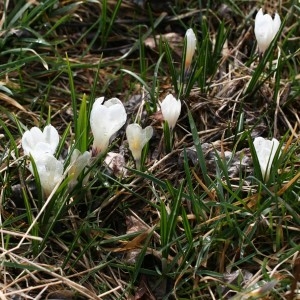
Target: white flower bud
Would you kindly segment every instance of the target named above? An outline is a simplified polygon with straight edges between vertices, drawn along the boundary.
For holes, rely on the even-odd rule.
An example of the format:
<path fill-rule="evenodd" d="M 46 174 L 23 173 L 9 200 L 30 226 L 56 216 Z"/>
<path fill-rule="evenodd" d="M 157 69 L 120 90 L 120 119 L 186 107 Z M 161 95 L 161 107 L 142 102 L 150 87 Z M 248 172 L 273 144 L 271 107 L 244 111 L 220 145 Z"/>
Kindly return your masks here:
<path fill-rule="evenodd" d="M 71 188 L 75 186 L 77 182 L 77 179 L 80 174 L 84 169 L 85 167 L 89 165 L 91 158 L 91 153 L 87 151 L 85 151 L 82 155 L 81 153 L 78 149 L 74 149 L 74 150 L 71 156 L 70 163 L 71 166 L 68 172 L 69 177 L 71 177 L 71 179 L 69 183 L 69 187 Z"/>
<path fill-rule="evenodd" d="M 137 168 L 139 168 L 140 164 L 141 154 L 142 150 L 145 145 L 151 138 L 153 134 L 153 127 L 149 126 L 143 129 L 142 128 L 139 124 L 135 123 L 128 125 L 126 129 L 126 136 L 129 144 L 129 148 L 136 162 Z"/>
<path fill-rule="evenodd" d="M 186 47 L 185 66 L 185 72 L 187 72 L 190 67 L 195 51 L 196 47 L 197 40 L 193 30 L 191 28 L 187 30 L 185 35 L 186 43 Z"/>
<path fill-rule="evenodd" d="M 168 122 L 169 128 L 172 130 L 175 126 L 179 117 L 181 110 L 181 102 L 178 98 L 178 100 L 172 95 L 170 94 L 165 97 L 165 99 L 160 103 L 161 109 L 161 110 L 164 120 Z"/>
<path fill-rule="evenodd" d="M 108 147 L 110 139 L 126 122 L 127 116 L 123 103 L 117 98 L 113 98 L 107 101 L 103 105 L 102 102 L 104 101 L 104 97 L 96 99 L 94 103 L 91 111 L 90 120 L 91 129 L 94 137 L 93 148 L 93 155 L 105 152 Z"/>
<path fill-rule="evenodd" d="M 281 22 L 279 15 L 276 12 L 274 19 L 268 14 L 263 14 L 262 7 L 258 12 L 255 19 L 255 26 L 254 31 L 257 41 L 260 52 L 264 53 L 274 38 L 280 28 Z"/>
<path fill-rule="evenodd" d="M 272 140 L 268 140 L 261 137 L 256 137 L 258 138 L 255 138 L 253 143 L 259 163 L 262 174 L 264 180 L 267 181 L 269 177 L 272 164 L 274 157 L 279 146 L 279 142 L 277 139 L 273 138 Z"/>

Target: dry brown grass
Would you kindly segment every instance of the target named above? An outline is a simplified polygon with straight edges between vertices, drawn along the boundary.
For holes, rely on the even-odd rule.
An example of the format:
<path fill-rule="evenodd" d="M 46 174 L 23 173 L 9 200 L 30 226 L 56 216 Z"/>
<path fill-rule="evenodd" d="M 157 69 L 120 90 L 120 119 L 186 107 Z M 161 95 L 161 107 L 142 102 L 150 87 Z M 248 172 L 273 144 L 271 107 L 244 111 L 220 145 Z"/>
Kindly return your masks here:
<path fill-rule="evenodd" d="M 28 187 L 29 178 L 26 170 L 24 157 L 15 153 L 6 138 L 7 132 L 0 130 L 0 150 L 3 154 L 0 167 L 2 185 L 0 197 L 0 223 L 7 225 L 0 228 L 0 299 L 160 299 L 174 288 L 173 298 L 183 299 L 185 290 L 195 288 L 185 297 L 196 299 L 218 299 L 220 290 L 224 299 L 249 299 L 254 296 L 263 299 L 292 299 L 289 289 L 289 284 L 296 288 L 298 279 L 299 250 L 293 251 L 292 245 L 298 249 L 299 225 L 288 210 L 280 216 L 275 206 L 293 205 L 282 200 L 277 204 L 271 203 L 270 209 L 273 219 L 267 213 L 257 222 L 255 213 L 263 197 L 269 196 L 257 190 L 257 185 L 245 180 L 241 185 L 240 166 L 229 173 L 234 192 L 240 189 L 242 200 L 233 202 L 234 209 L 226 214 L 219 204 L 220 200 L 216 188 L 208 187 L 203 180 L 187 115 L 188 107 L 196 124 L 209 175 L 216 179 L 215 150 L 223 158 L 233 152 L 235 161 L 240 162 L 242 156 L 246 158 L 242 171 L 245 177 L 253 172 L 250 150 L 245 139 L 238 143 L 241 132 L 249 131 L 252 138 L 259 136 L 280 138 L 290 131 L 290 145 L 297 144 L 299 137 L 296 128 L 300 128 L 299 109 L 299 37 L 297 28 L 289 38 L 288 33 L 298 24 L 299 11 L 291 9 L 289 3 L 281 3 L 279 10 L 282 16 L 290 14 L 278 45 L 291 44 L 292 57 L 282 68 L 279 82 L 272 76 L 252 94 L 244 94 L 260 58 L 248 63 L 254 55 L 253 15 L 255 11 L 254 2 L 234 1 L 244 16 L 228 4 L 220 5 L 212 0 L 211 8 L 199 7 L 197 1 L 177 1 L 176 14 L 166 5 L 162 9 L 157 1 L 149 1 L 152 6 L 141 7 L 127 0 L 122 2 L 117 18 L 106 41 L 99 33 L 102 3 L 61 1 L 57 4 L 61 9 L 48 10 L 29 25 L 32 33 L 19 25 L 7 32 L 4 27 L 5 19 L 17 1 L 6 1 L 8 12 L 0 17 L 0 39 L 4 38 L 1 51 L 19 47 L 31 47 L 48 63 L 48 71 L 37 58 L 23 62 L 16 68 L 9 66 L 6 71 L 0 69 L 0 85 L 12 90 L 12 95 L 0 89 L 1 119 L 14 138 L 20 153 L 20 134 L 16 120 L 28 127 L 44 125 L 50 108 L 51 122 L 62 133 L 73 118 L 69 77 L 65 68 L 67 59 L 71 66 L 76 94 L 79 99 L 93 90 L 94 96 L 118 97 L 124 101 L 130 118 L 140 113 L 144 125 L 153 125 L 155 133 L 150 145 L 147 161 L 147 173 L 156 178 L 158 183 L 128 170 L 129 178 L 109 178 L 104 167 L 92 178 L 91 191 L 79 190 L 68 201 L 80 199 L 78 206 L 70 208 L 38 254 L 32 252 L 32 244 L 42 241 L 43 236 L 32 236 L 31 231 L 39 221 L 39 214 L 30 225 L 24 214 L 22 188 L 34 199 L 34 189 Z M 147 101 L 148 96 L 142 85 L 120 69 L 124 68 L 140 73 L 139 50 L 132 51 L 127 57 L 120 58 L 135 45 L 139 39 L 152 25 L 150 18 L 163 19 L 146 41 L 145 58 L 149 67 L 145 76 L 147 83 L 151 86 L 154 65 L 160 56 L 160 51 L 153 39 L 161 35 L 168 40 L 174 52 L 174 62 L 179 68 L 181 56 L 181 47 L 186 27 L 192 26 L 198 31 L 200 44 L 202 40 L 200 14 L 208 14 L 208 25 L 213 41 L 221 19 L 230 30 L 216 74 L 207 80 L 207 88 L 203 90 L 195 86 L 187 97 L 175 132 L 174 150 L 166 156 L 164 149 L 161 114 L 146 114 L 142 100 Z M 188 158 L 195 194 L 209 208 L 199 216 L 184 195 L 182 205 L 193 230 L 194 251 L 198 254 L 185 265 L 184 251 L 177 243 L 173 243 L 167 261 L 174 266 L 168 278 L 157 274 L 154 266 L 160 266 L 161 260 L 159 224 L 161 213 L 158 207 L 161 199 L 171 211 L 173 199 L 161 183 L 167 181 L 177 189 L 186 178 L 183 155 L 184 149 L 188 149 Z M 159 74 L 159 99 L 174 91 L 165 60 Z M 282 181 L 280 188 L 275 184 L 270 188 L 279 198 L 298 182 L 298 173 Z M 147 245 L 142 266 L 147 272 L 139 274 L 133 283 L 134 269 L 144 245 Z M 123 130 L 113 150 L 124 153 L 126 161 L 130 161 Z M 187 248 L 181 216 L 178 216 L 178 241 Z M 244 238 L 238 233 L 235 237 L 229 221 L 231 216 L 240 225 Z M 0 66 L 14 60 L 17 54 L 0 54 Z M 112 16 L 116 1 L 107 1 L 108 16 Z M 216 237 L 215 243 L 205 252 L 205 242 Z M 34 43 L 36 33 L 45 38 L 45 43 Z M 296 157 L 293 164 L 285 167 L 297 169 L 299 162 Z M 51 200 L 51 194 L 40 213 L 41 214 Z M 184 189 L 185 196 L 190 192 L 187 185 Z M 273 99 L 276 87 L 279 95 Z M 196 263 L 199 254 L 204 258 Z M 249 292 L 247 287 L 258 287 Z M 75 134 L 70 128 L 70 136 Z"/>

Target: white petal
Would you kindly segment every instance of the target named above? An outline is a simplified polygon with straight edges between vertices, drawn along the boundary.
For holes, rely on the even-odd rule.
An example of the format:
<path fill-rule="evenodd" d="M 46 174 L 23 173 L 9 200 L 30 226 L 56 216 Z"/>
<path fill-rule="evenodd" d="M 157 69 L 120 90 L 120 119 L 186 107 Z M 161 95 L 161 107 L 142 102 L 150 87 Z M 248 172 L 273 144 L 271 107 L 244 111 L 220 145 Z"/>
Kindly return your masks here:
<path fill-rule="evenodd" d="M 132 141 L 134 141 L 137 136 L 139 136 L 138 137 L 142 135 L 142 128 L 139 124 L 135 123 L 131 124 L 129 124 L 126 129 L 126 136 L 129 143 Z"/>
<path fill-rule="evenodd" d="M 41 130 L 37 127 L 34 127 L 30 130 L 25 132 L 22 137 L 22 147 L 26 155 L 29 155 L 29 153 L 33 152 L 35 147 L 37 143 L 43 140 L 43 135 Z"/>
<path fill-rule="evenodd" d="M 279 30 L 279 29 L 281 25 L 281 21 L 279 16 L 278 13 L 275 13 L 274 19 L 273 22 L 273 38 L 274 38 Z"/>
<path fill-rule="evenodd" d="M 123 106 L 123 103 L 117 98 L 112 98 L 108 100 L 102 105 L 105 105 L 106 107 L 110 107 L 114 105 L 118 104 L 122 106 Z"/>
<path fill-rule="evenodd" d="M 71 156 L 70 160 L 70 164 L 73 164 L 78 158 L 81 154 L 81 153 L 78 149 L 74 149 Z"/>
<path fill-rule="evenodd" d="M 54 154 L 52 145 L 49 144 L 44 142 L 40 142 L 36 144 L 34 150 L 30 153 L 34 158 L 36 157 L 40 157 L 46 154 L 51 154 L 52 156 L 53 152 Z"/>
<path fill-rule="evenodd" d="M 144 130 L 144 142 L 143 140 L 144 145 L 152 138 L 153 134 L 153 127 L 151 126 L 147 126 Z"/>
<path fill-rule="evenodd" d="M 36 158 L 35 157 L 35 162 L 38 174 L 40 179 L 41 185 L 47 197 L 52 191 L 57 184 L 59 182 L 63 179 L 63 164 L 52 155 L 48 154 L 44 154 L 42 157 Z"/>
<path fill-rule="evenodd" d="M 124 107 L 123 104 L 117 104 L 110 106 L 108 109 L 108 120 L 110 124 L 110 129 L 111 135 L 115 133 L 125 124 L 127 117 L 127 115 Z"/>
<path fill-rule="evenodd" d="M 71 166 L 68 172 L 68 176 L 69 175 L 71 179 L 69 183 L 68 182 L 69 188 L 72 188 L 75 184 L 76 186 L 78 176 L 79 176 L 86 166 L 88 166 L 90 162 L 91 157 L 91 153 L 87 151 L 85 151 L 82 155 L 78 149 L 74 149 L 73 153 L 72 153 L 70 162 Z"/>
<path fill-rule="evenodd" d="M 44 129 L 43 133 L 44 141 L 50 145 L 52 150 L 52 154 L 54 154 L 59 143 L 59 135 L 56 129 L 56 128 L 51 125 L 47 125 Z"/>
<path fill-rule="evenodd" d="M 79 150 L 75 149 L 72 154 L 71 158 L 71 162 L 72 166 L 69 171 L 69 175 L 71 175 L 76 179 L 87 165 L 89 164 L 91 157 L 91 153 L 87 151 L 85 151 L 82 155 Z"/>
<path fill-rule="evenodd" d="M 255 22 L 256 23 L 260 22 L 263 18 L 263 12 L 262 8 L 260 8 L 256 15 Z"/>
<path fill-rule="evenodd" d="M 103 103 L 104 99 L 104 97 L 98 97 L 99 98 L 96 98 L 94 103 L 94 105 L 97 101 L 98 105 Z"/>
<path fill-rule="evenodd" d="M 38 127 L 34 127 L 24 133 L 22 139 L 22 146 L 24 150 L 24 153 L 27 155 L 40 152 L 41 154 L 43 153 L 47 153 L 54 154 L 59 142 L 59 136 L 57 131 L 53 126 L 49 125 L 45 127 L 43 133 Z"/>

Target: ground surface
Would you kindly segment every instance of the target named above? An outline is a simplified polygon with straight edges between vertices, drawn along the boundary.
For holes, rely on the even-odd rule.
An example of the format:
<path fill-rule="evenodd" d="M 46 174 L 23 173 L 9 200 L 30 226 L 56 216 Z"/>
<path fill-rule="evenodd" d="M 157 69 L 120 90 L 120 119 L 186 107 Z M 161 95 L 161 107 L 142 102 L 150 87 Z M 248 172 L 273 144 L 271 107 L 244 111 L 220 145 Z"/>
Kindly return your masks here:
<path fill-rule="evenodd" d="M 299 69 L 300 6 L 298 1 L 268 2 L 263 5 L 257 1 L 153 1 L 40 1 L 7 0 L 0 2 L 0 194 L 0 299 L 294 299 L 300 277 L 299 239 L 300 223 L 299 188 L 299 102 L 300 98 Z M 88 121 L 94 99 L 101 96 L 118 98 L 126 105 L 127 124 L 137 121 L 144 127 L 151 125 L 155 132 L 144 152 L 143 171 L 137 171 L 126 141 L 125 126 L 116 134 L 108 150 L 121 155 L 114 165 L 107 166 L 104 155 L 94 160 L 84 177 L 70 190 L 67 177 L 47 198 L 28 168 L 29 158 L 24 155 L 21 145 L 22 133 L 34 126 L 41 128 L 50 123 L 57 129 L 61 137 L 56 155 L 67 169 L 72 149 L 91 150 L 93 139 Z M 263 55 L 258 54 L 253 28 L 255 16 L 260 6 L 273 15 L 277 10 L 283 23 L 278 36 Z M 264 181 L 254 153 L 253 140 L 257 136 L 279 139 L 282 147 L 275 157 L 269 179 Z M 182 108 L 179 120 L 173 131 L 172 150 L 168 150 L 159 104 L 169 92 L 182 100 Z M 191 69 L 184 74 L 184 38 L 187 28 L 193 28 L 198 42 Z"/>

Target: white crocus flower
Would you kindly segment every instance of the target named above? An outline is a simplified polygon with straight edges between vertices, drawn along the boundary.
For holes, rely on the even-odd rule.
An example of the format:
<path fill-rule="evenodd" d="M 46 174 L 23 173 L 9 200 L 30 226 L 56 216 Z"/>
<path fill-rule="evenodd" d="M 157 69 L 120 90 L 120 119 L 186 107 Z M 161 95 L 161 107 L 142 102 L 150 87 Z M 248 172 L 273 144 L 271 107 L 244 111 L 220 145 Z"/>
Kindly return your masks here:
<path fill-rule="evenodd" d="M 170 94 L 165 97 L 165 99 L 160 103 L 161 109 L 161 110 L 164 120 L 168 122 L 169 128 L 172 130 L 175 126 L 179 117 L 181 110 L 181 102 L 178 98 L 178 100 L 172 95 Z"/>
<path fill-rule="evenodd" d="M 140 168 L 141 154 L 142 150 L 145 145 L 151 138 L 153 134 L 153 130 L 152 126 L 147 126 L 146 128 L 142 129 L 142 128 L 139 124 L 135 123 L 128 125 L 126 129 L 126 136 L 128 141 L 129 147 L 129 148 L 136 163 L 136 167 L 139 169 Z"/>
<path fill-rule="evenodd" d="M 63 163 L 55 158 L 52 154 L 45 153 L 47 154 L 44 154 L 39 157 L 34 157 L 34 160 L 39 177 L 41 185 L 42 188 L 47 198 L 49 196 L 55 187 L 63 178 Z M 28 167 L 33 174 L 33 170 L 32 166 Z"/>
<path fill-rule="evenodd" d="M 186 43 L 186 47 L 185 66 L 185 71 L 186 73 L 189 69 L 191 65 L 192 60 L 195 52 L 197 40 L 193 30 L 191 28 L 187 30 L 185 35 Z"/>
<path fill-rule="evenodd" d="M 80 174 L 84 169 L 85 167 L 89 165 L 91 158 L 91 153 L 87 151 L 85 151 L 82 155 L 81 153 L 78 149 L 74 149 L 74 150 L 71 156 L 70 162 L 70 166 L 71 166 L 69 169 L 68 174 L 71 179 L 69 183 L 69 187 L 71 188 L 75 186 L 77 182 L 77 179 Z"/>
<path fill-rule="evenodd" d="M 94 156 L 107 150 L 109 144 L 110 138 L 126 123 L 127 115 L 124 106 L 120 100 L 116 98 L 111 99 L 102 104 L 104 100 L 104 96 L 96 99 L 91 111 L 90 120 L 91 129 L 94 137 L 93 147 L 92 151 Z"/>
<path fill-rule="evenodd" d="M 280 28 L 281 22 L 279 15 L 276 12 L 273 20 L 269 14 L 263 14 L 262 7 L 258 12 L 255 19 L 255 24 L 254 31 L 257 41 L 260 52 L 264 53 L 274 38 Z"/>
<path fill-rule="evenodd" d="M 34 157 L 44 153 L 54 154 L 58 145 L 59 141 L 59 135 L 56 129 L 51 125 L 47 125 L 42 132 L 38 127 L 34 127 L 24 133 L 22 137 L 22 145 L 24 152 L 24 154 L 28 155 L 30 154 Z"/>
<path fill-rule="evenodd" d="M 259 163 L 262 174 L 264 180 L 267 181 L 269 177 L 271 168 L 273 161 L 274 157 L 279 146 L 279 142 L 277 139 L 273 138 L 272 140 L 268 140 L 261 137 L 256 137 L 258 138 L 255 138 L 253 143 Z"/>

